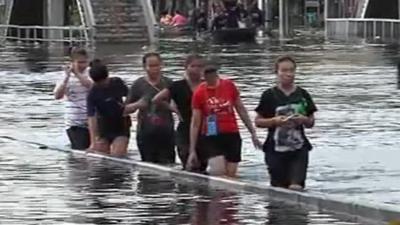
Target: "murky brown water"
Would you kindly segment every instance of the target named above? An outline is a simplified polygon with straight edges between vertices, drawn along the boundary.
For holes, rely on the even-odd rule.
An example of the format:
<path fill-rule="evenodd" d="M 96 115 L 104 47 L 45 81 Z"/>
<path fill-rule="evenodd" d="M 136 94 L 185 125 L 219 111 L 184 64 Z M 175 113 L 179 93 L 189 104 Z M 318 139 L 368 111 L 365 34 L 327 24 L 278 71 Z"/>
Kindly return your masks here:
<path fill-rule="evenodd" d="M 245 103 L 253 116 L 253 110 L 263 90 L 273 85 L 275 78 L 271 68 L 274 59 L 279 55 L 288 53 L 293 55 L 299 60 L 298 83 L 311 92 L 319 108 L 316 127 L 308 132 L 314 147 L 311 158 L 308 183 L 308 191 L 328 193 L 345 198 L 396 205 L 400 204 L 400 155 L 398 135 L 400 131 L 400 94 L 397 88 L 396 65 L 398 54 L 396 49 L 383 46 L 345 45 L 329 43 L 308 42 L 283 44 L 267 42 L 263 44 L 226 46 L 203 43 L 196 44 L 183 40 L 167 40 L 162 42 L 160 49 L 165 60 L 165 75 L 175 78 L 182 77 L 182 59 L 188 52 L 197 51 L 212 57 L 221 64 L 223 72 L 235 80 L 240 88 Z M 0 135 L 52 145 L 62 145 L 66 142 L 63 133 L 63 108 L 61 102 L 54 101 L 51 93 L 54 82 L 61 75 L 57 71 L 65 60 L 63 49 L 55 47 L 48 51 L 44 49 L 9 45 L 0 48 L 1 61 L 0 66 Z M 142 74 L 140 59 L 143 52 L 142 47 L 122 45 L 118 46 L 97 46 L 96 55 L 105 56 L 110 63 L 113 75 L 120 76 L 129 83 Z M 243 159 L 239 173 L 242 179 L 260 182 L 268 182 L 262 153 L 253 149 L 248 135 L 242 127 L 244 140 Z M 264 138 L 266 134 L 264 130 L 259 130 L 259 135 Z M 132 152 L 135 152 L 134 138 L 132 138 Z"/>

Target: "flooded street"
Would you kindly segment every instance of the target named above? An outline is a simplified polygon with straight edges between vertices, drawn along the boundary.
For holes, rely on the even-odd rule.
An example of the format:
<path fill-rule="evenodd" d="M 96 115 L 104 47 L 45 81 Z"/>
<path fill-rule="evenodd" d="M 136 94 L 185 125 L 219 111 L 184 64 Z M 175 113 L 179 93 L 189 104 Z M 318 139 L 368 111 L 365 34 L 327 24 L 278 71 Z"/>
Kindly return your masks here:
<path fill-rule="evenodd" d="M 90 159 L 49 150 L 38 150 L 37 146 L 24 144 L 0 138 L 0 196 L 1 200 L 0 209 L 0 220 L 2 224 L 151 224 L 182 224 L 205 225 L 230 224 L 308 225 L 323 225 L 328 223 L 334 225 L 358 225 L 359 223 L 345 220 L 329 214 L 314 211 L 270 200 L 264 196 L 245 192 L 215 189 L 196 183 L 181 183 L 170 177 L 158 175 L 127 166 L 97 159 Z"/>
<path fill-rule="evenodd" d="M 308 191 L 327 193 L 354 200 L 396 205 L 400 205 L 400 138 L 400 92 L 397 88 L 397 50 L 383 46 L 349 45 L 313 42 L 309 43 L 270 43 L 246 45 L 213 45 L 206 43 L 197 44 L 183 40 L 163 40 L 159 49 L 164 59 L 164 75 L 176 79 L 183 76 L 183 59 L 188 52 L 196 51 L 216 60 L 222 67 L 221 72 L 237 82 L 246 106 L 254 118 L 254 109 L 262 92 L 276 82 L 272 67 L 275 57 L 284 54 L 292 54 L 298 61 L 297 83 L 307 89 L 313 97 L 318 107 L 316 127 L 307 132 L 314 147 L 311 157 L 307 187 Z M 68 60 L 62 48 L 54 47 L 50 50 L 34 47 L 19 47 L 13 44 L 0 48 L 0 130 L 1 170 L 18 171 L 19 177 L 2 172 L 0 196 L 12 205 L 15 201 L 25 201 L 14 218 L 9 224 L 22 222 L 22 218 L 32 219 L 44 212 L 36 211 L 31 212 L 27 209 L 36 203 L 50 206 L 36 210 L 56 210 L 49 213 L 48 224 L 66 219 L 57 210 L 68 209 L 71 222 L 94 223 L 97 219 L 115 223 L 121 220 L 118 213 L 127 213 L 132 217 L 128 222 L 148 211 L 146 203 L 157 191 L 142 195 L 137 193 L 140 184 L 138 172 L 133 169 L 125 169 L 130 174 L 119 180 L 118 176 L 110 175 L 117 182 L 102 181 L 101 176 L 107 176 L 104 168 L 96 176 L 96 170 L 85 171 L 90 164 L 74 159 L 69 160 L 66 154 L 49 151 L 33 152 L 32 146 L 11 139 L 61 146 L 65 145 L 62 102 L 53 100 L 52 91 L 54 82 L 62 76 L 61 67 Z M 121 77 L 129 84 L 143 74 L 140 60 L 144 51 L 141 46 L 98 46 L 95 53 L 99 57 L 105 57 L 110 66 L 112 75 Z M 239 173 L 241 179 L 259 182 L 268 182 L 263 154 L 252 147 L 250 138 L 241 123 L 242 135 L 244 139 L 243 158 Z M 164 194 L 167 199 L 182 195 L 182 201 L 192 202 L 193 194 L 179 194 L 178 187 L 174 187 Z M 180 204 L 176 203 L 176 208 L 163 214 L 188 224 L 191 216 L 178 216 Z M 263 220 L 245 214 L 244 218 L 265 223 L 265 207 L 264 214 L 255 212 Z M 106 199 L 100 187 L 104 185 L 114 191 Z M 106 218 L 97 218 L 99 205 L 104 207 Z M 5 190 L 9 185 L 13 185 L 14 179 L 27 184 L 16 185 L 14 190 Z M 154 185 L 151 175 L 143 175 L 149 186 Z M 131 138 L 131 152 L 136 153 L 135 138 Z M 29 197 L 33 187 L 40 192 L 31 199 Z M 266 138 L 266 130 L 258 130 L 260 138 Z M 154 212 L 159 212 L 172 206 L 162 205 Z M 51 180 L 49 189 L 40 189 L 46 182 Z M 1 218 L 8 218 L 10 211 L 1 212 Z M 120 203 L 125 194 L 130 196 L 129 201 Z M 84 218 L 72 217 L 84 211 Z M 37 199 L 57 202 L 36 202 Z M 123 210 L 116 213 L 116 205 Z M 139 211 L 131 214 L 132 207 Z M 309 222 L 296 224 L 320 224 Z M 124 188 L 111 187 L 118 184 Z M 156 224 L 157 218 L 150 219 Z M 169 201 L 164 199 L 160 204 Z M 86 178 L 94 176 L 93 180 Z"/>

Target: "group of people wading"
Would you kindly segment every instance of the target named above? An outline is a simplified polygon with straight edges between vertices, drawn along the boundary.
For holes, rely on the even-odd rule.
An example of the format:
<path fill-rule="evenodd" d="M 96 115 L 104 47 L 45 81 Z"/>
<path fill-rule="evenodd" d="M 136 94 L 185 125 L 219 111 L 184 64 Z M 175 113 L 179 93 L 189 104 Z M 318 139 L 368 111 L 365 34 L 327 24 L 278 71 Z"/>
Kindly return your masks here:
<path fill-rule="evenodd" d="M 83 49 L 72 49 L 71 54 L 71 63 L 65 69 L 63 77 L 54 88 L 55 99 L 65 98 L 66 108 L 65 119 L 67 127 L 67 133 L 73 149 L 86 150 L 118 157 L 126 156 L 130 137 L 131 115 L 137 112 L 137 126 L 136 135 L 137 145 L 142 161 L 163 164 L 175 164 L 175 146 L 184 169 L 193 172 L 206 173 L 210 175 L 235 177 L 241 157 L 242 140 L 239 131 L 236 115 L 242 120 L 251 136 L 255 148 L 262 148 L 265 154 L 265 159 L 271 179 L 271 185 L 274 186 L 300 190 L 304 188 L 308 163 L 308 154 L 312 147 L 305 135 L 304 128 L 311 128 L 314 124 L 314 113 L 317 109 L 311 97 L 305 89 L 295 85 L 296 61 L 289 56 L 279 57 L 274 65 L 277 76 L 277 85 L 263 92 L 259 104 L 255 110 L 257 114 L 254 123 L 258 128 L 268 128 L 268 135 L 263 146 L 258 140 L 255 128 L 241 99 L 239 90 L 233 81 L 220 76 L 216 66 L 208 63 L 199 55 L 189 55 L 184 63 L 185 71 L 181 80 L 173 81 L 162 74 L 162 59 L 159 53 L 147 53 L 141 58 L 146 75 L 139 78 L 129 87 L 119 77 L 109 77 L 108 67 L 101 61 L 96 59 L 89 63 L 88 53 Z M 173 113 L 179 118 L 179 123 L 175 132 Z"/>

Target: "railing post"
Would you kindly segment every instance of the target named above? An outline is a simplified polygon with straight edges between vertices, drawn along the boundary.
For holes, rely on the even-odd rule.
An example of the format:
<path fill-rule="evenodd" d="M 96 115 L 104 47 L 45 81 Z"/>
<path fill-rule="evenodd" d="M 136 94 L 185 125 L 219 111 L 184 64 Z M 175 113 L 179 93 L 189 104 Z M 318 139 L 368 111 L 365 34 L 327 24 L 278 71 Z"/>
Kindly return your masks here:
<path fill-rule="evenodd" d="M 374 20 L 373 23 L 373 39 L 375 39 L 376 35 L 376 20 Z"/>
<path fill-rule="evenodd" d="M 356 37 L 360 36 L 358 34 L 358 26 L 359 22 L 358 21 L 354 21 L 355 27 L 355 37 Z"/>
<path fill-rule="evenodd" d="M 142 8 L 144 15 L 146 24 L 149 37 L 149 41 L 152 45 L 153 44 L 157 42 L 157 40 L 155 36 L 155 25 L 157 25 L 157 23 L 154 14 L 152 3 L 150 0 L 140 0 L 141 6 L 142 4 Z"/>
<path fill-rule="evenodd" d="M 72 27 L 69 27 L 69 32 L 68 30 L 69 34 L 69 41 L 71 45 L 72 43 Z"/>
<path fill-rule="evenodd" d="M 385 25 L 387 24 L 383 21 L 381 22 L 382 28 L 381 29 L 382 35 L 381 36 L 383 40 L 386 38 L 385 29 Z"/>
<path fill-rule="evenodd" d="M 30 32 L 29 28 L 25 28 L 25 40 L 29 40 L 30 38 Z"/>
<path fill-rule="evenodd" d="M 329 23 L 328 19 L 329 17 L 328 11 L 329 9 L 328 4 L 328 0 L 324 0 L 324 15 L 325 31 L 325 39 L 328 39 L 328 35 Z"/>
<path fill-rule="evenodd" d="M 391 40 L 395 39 L 394 38 L 394 23 L 392 20 L 391 25 L 391 32 L 390 30 L 391 34 L 390 32 Z"/>
<path fill-rule="evenodd" d="M 21 30 L 18 26 L 16 29 L 17 29 L 17 41 L 20 41 L 21 39 Z"/>
<path fill-rule="evenodd" d="M 83 37 L 82 33 L 82 29 L 79 29 L 79 42 L 83 41 L 82 40 L 82 35 Z M 79 44 L 81 44 L 80 42 Z"/>
<path fill-rule="evenodd" d="M 367 21 L 363 21 L 364 29 L 364 34 L 363 35 L 365 40 L 367 37 Z"/>
<path fill-rule="evenodd" d="M 37 28 L 34 28 L 33 31 L 33 39 L 35 43 L 37 40 Z"/>

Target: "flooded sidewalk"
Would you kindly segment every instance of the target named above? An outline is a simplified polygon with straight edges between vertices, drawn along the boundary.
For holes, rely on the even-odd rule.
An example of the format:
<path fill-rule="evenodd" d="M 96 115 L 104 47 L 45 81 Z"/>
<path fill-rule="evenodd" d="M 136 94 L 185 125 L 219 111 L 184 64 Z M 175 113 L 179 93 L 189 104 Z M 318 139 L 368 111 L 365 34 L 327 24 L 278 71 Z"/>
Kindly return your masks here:
<path fill-rule="evenodd" d="M 78 155 L 63 153 L 51 150 L 39 150 L 38 146 L 23 144 L 1 138 L 0 143 L 0 203 L 0 222 L 6 224 L 54 224 L 58 223 L 69 224 L 194 224 L 198 225 L 227 224 L 260 224 L 283 225 L 355 225 L 360 223 L 333 215 L 304 208 L 269 199 L 265 196 L 247 192 L 216 189 L 206 185 L 201 185 L 189 182 L 183 182 L 168 176 L 159 175 L 121 164 L 104 160 L 83 157 Z"/>

